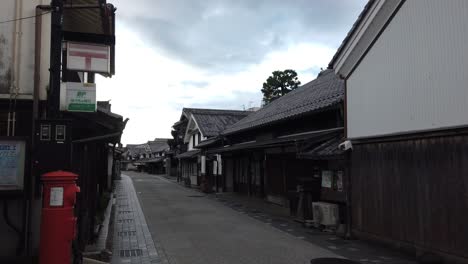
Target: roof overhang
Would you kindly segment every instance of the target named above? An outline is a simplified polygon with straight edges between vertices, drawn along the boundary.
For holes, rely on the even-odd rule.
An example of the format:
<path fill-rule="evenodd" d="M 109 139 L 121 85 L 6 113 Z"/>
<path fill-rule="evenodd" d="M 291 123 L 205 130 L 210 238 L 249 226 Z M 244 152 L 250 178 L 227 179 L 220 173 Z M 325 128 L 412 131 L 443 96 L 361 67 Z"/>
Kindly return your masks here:
<path fill-rule="evenodd" d="M 338 133 L 343 133 L 344 127 L 337 128 L 328 129 L 312 131 L 302 133 L 286 135 L 272 139 L 268 140 L 257 141 L 247 142 L 226 146 L 206 151 L 209 154 L 214 154 L 226 152 L 240 151 L 244 150 L 261 149 L 283 146 L 294 144 L 298 142 L 316 140 L 317 142 L 321 141 L 326 140 Z"/>
<path fill-rule="evenodd" d="M 180 154 L 176 156 L 176 158 L 181 159 L 187 159 L 196 157 L 202 152 L 199 150 L 190 150 L 192 151 L 188 151 Z"/>
<path fill-rule="evenodd" d="M 356 66 L 366 54 L 371 46 L 376 42 L 383 31 L 405 0 L 373 0 L 368 3 L 339 48 L 329 65 L 329 68 L 333 68 L 338 76 L 347 79 L 353 71 Z"/>
<path fill-rule="evenodd" d="M 201 141 L 196 147 L 198 149 L 205 149 L 213 146 L 218 144 L 222 142 L 222 138 L 218 136 L 219 137 L 215 137 Z"/>

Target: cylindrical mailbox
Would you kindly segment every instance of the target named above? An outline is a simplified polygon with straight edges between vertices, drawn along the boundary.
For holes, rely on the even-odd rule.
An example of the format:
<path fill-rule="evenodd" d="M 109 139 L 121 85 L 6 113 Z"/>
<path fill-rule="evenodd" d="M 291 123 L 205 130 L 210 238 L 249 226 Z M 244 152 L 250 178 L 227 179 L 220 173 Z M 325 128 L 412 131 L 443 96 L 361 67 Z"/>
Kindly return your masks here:
<path fill-rule="evenodd" d="M 74 215 L 74 207 L 76 200 L 76 193 L 80 191 L 76 183 L 78 175 L 70 172 L 62 171 L 57 171 L 43 174 L 41 178 L 43 183 L 43 202 L 41 224 L 39 264 L 60 264 L 71 263 L 71 245 L 75 237 L 76 223 L 76 218 Z"/>

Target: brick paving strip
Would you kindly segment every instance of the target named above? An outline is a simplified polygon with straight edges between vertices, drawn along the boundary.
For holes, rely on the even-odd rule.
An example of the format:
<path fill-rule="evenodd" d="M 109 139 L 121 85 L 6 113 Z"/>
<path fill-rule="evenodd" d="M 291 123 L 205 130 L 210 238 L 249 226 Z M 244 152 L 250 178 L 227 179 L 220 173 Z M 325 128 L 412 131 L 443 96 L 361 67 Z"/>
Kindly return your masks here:
<path fill-rule="evenodd" d="M 158 253 L 148 227 L 136 193 L 131 180 L 128 176 L 122 175 L 121 180 L 116 182 L 116 188 L 115 192 L 116 196 L 115 203 L 113 245 L 113 254 L 111 263 L 116 264 L 152 264 L 167 263 L 166 258 Z"/>

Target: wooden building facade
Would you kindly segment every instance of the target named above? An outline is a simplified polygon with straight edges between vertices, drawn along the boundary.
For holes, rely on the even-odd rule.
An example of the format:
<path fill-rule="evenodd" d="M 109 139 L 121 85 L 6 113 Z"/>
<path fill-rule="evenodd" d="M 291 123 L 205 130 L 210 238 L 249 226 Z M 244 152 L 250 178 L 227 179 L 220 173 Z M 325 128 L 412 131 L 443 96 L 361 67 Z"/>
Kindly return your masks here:
<path fill-rule="evenodd" d="M 217 176 L 217 190 L 240 193 L 259 198 L 290 208 L 293 215 L 297 213 L 297 205 L 300 194 L 297 189 L 305 190 L 307 198 L 302 207 L 308 207 L 308 220 L 312 217 L 310 208 L 312 201 L 326 201 L 342 204 L 342 211 L 345 216 L 346 190 L 343 184 L 345 180 L 345 165 L 343 161 L 343 154 L 338 149 L 338 145 L 343 136 L 343 112 L 344 84 L 330 69 L 320 73 L 316 79 L 272 102 L 226 129 L 218 141 L 202 146 L 207 153 L 221 155 L 223 164 L 222 174 Z M 322 188 L 322 178 L 327 178 L 327 184 Z M 336 187 L 337 182 L 340 187 Z"/>
<path fill-rule="evenodd" d="M 370 1 L 367 5 L 330 64 L 346 83 L 346 137 L 352 145 L 350 160 L 352 198 L 352 227 L 355 235 L 380 241 L 421 254 L 428 253 L 441 255 L 449 263 L 468 263 L 468 194 L 468 167 L 467 163 L 468 137 L 468 95 L 466 70 L 468 66 L 466 26 L 468 22 L 468 3 L 462 0 L 446 1 Z"/>
<path fill-rule="evenodd" d="M 213 170 L 212 156 L 207 157 L 205 153 L 198 148 L 199 144 L 216 139 L 225 128 L 237 122 L 251 113 L 247 111 L 229 110 L 209 109 L 183 108 L 180 120 L 173 126 L 174 130 L 174 141 L 179 141 L 175 147 L 179 154 L 175 156 L 178 160 L 179 172 L 180 178 L 187 186 L 199 186 L 206 191 L 213 191 L 211 177 Z M 221 163 L 218 167 L 221 168 Z"/>

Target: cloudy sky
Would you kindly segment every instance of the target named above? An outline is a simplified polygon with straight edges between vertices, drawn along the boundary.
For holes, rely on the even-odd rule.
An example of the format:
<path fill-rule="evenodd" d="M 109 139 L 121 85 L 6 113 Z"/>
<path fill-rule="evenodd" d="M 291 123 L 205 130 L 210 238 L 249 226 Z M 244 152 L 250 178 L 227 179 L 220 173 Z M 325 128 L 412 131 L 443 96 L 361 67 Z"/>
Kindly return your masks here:
<path fill-rule="evenodd" d="M 111 100 L 113 111 L 130 119 L 122 139 L 123 144 L 146 142 L 157 137 L 170 137 L 171 126 L 179 119 L 183 107 L 234 109 L 241 109 L 260 105 L 262 97 L 261 90 L 262 84 L 273 70 L 295 69 L 302 84 L 314 79 L 321 68 L 325 68 L 365 4 L 365 0 L 162 0 L 107 0 L 117 6 L 116 49 L 116 75 L 111 78 L 98 78 L 98 100 Z"/>

